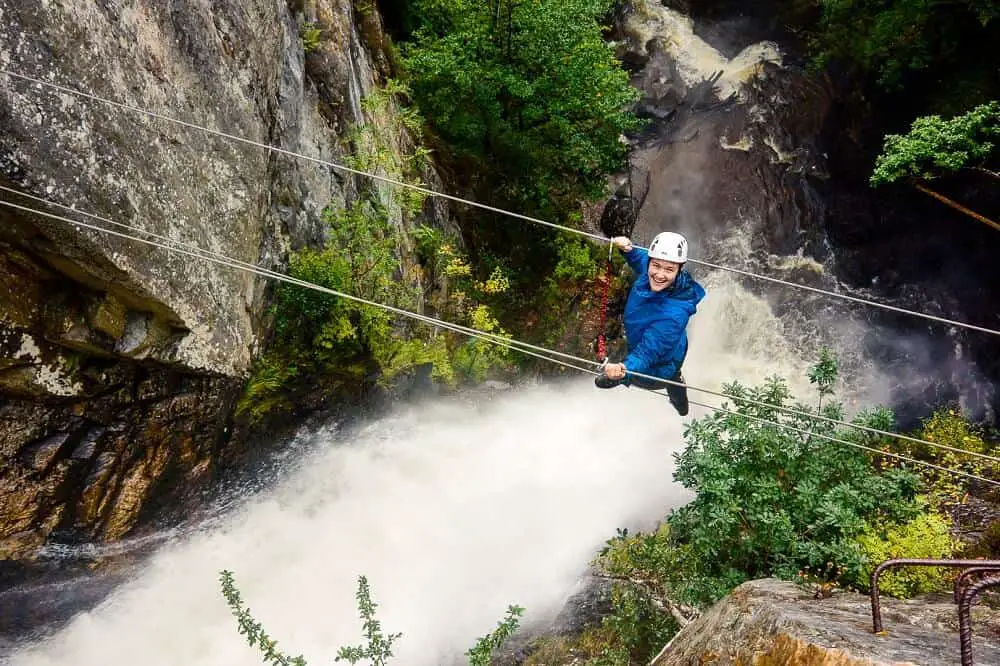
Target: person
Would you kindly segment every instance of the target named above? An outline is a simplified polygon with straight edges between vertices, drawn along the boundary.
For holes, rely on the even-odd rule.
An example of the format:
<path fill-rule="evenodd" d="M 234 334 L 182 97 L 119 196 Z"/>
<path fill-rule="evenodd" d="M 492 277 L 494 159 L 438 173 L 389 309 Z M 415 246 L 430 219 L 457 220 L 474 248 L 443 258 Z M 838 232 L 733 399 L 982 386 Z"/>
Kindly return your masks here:
<path fill-rule="evenodd" d="M 705 290 L 684 268 L 688 254 L 688 243 L 682 235 L 674 232 L 662 232 L 654 238 L 648 250 L 635 247 L 628 237 L 614 237 L 611 242 L 620 250 L 636 275 L 626 303 L 623 320 L 629 352 L 621 363 L 606 363 L 602 374 L 595 379 L 595 384 L 602 389 L 623 385 L 651 389 L 666 388 L 670 401 L 681 416 L 688 414 L 688 401 L 686 387 L 654 381 L 637 375 L 647 375 L 684 383 L 681 370 L 688 349 L 687 326 L 690 317 L 696 313 L 698 303 L 705 297 Z"/>

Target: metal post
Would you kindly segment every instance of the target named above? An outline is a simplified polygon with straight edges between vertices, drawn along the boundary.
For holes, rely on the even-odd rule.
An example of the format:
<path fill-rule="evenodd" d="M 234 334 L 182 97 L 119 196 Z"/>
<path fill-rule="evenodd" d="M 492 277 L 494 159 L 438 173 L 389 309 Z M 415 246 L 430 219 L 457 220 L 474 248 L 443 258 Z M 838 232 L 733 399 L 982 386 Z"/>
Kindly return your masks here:
<path fill-rule="evenodd" d="M 1000 586 L 1000 576 L 991 576 L 974 583 L 964 590 L 959 606 L 959 631 L 961 651 L 961 666 L 974 666 L 972 648 L 971 605 L 974 599 L 984 590 L 989 587 Z"/>
<path fill-rule="evenodd" d="M 976 566 L 962 571 L 955 580 L 953 597 L 956 604 L 960 604 L 962 595 L 962 586 L 966 579 L 972 575 L 977 573 L 990 572 L 996 572 L 1000 573 L 1000 569 L 994 567 L 984 566 Z"/>

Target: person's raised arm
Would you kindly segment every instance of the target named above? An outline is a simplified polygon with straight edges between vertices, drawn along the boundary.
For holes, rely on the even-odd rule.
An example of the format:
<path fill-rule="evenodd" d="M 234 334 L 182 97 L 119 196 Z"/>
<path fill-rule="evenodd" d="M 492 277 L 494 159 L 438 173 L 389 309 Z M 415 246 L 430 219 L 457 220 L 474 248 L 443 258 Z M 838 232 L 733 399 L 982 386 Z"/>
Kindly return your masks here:
<path fill-rule="evenodd" d="M 624 257 L 631 268 L 638 275 L 644 274 L 646 270 L 646 263 L 647 255 L 646 251 L 640 248 L 636 248 L 628 237 L 622 236 L 611 238 L 613 244 L 624 253 Z"/>

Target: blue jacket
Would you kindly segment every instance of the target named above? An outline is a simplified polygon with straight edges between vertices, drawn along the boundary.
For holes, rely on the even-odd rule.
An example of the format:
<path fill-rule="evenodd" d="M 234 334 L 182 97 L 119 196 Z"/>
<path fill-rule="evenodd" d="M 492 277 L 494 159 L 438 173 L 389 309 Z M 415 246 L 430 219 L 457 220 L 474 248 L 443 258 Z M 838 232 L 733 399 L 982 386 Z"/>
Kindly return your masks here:
<path fill-rule="evenodd" d="M 686 328 L 689 318 L 696 312 L 697 304 L 705 297 L 705 291 L 686 270 L 681 270 L 671 287 L 659 292 L 653 292 L 650 288 L 648 274 L 649 259 L 646 249 L 634 248 L 625 254 L 625 258 L 637 276 L 632 286 L 624 312 L 624 324 L 629 351 L 624 363 L 628 372 L 649 375 L 671 380 L 678 372 L 687 352 L 688 343 Z"/>

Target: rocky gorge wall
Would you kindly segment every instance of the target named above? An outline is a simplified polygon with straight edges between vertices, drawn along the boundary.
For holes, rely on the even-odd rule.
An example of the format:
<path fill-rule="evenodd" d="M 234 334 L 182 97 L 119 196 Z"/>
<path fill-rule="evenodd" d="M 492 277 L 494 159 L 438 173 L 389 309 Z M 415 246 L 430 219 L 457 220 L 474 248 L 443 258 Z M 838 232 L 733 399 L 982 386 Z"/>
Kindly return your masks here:
<path fill-rule="evenodd" d="M 29 556 L 57 529 L 68 539 L 116 539 L 129 532 L 157 494 L 165 505 L 193 497 L 210 477 L 214 459 L 229 440 L 231 410 L 262 340 L 266 286 L 258 277 L 4 206 L 0 208 L 0 558 Z M 358 11 L 349 1 L 191 0 L 164 3 L 141 0 L 64 3 L 0 0 L 0 67 L 247 139 L 339 163 L 352 150 L 347 131 L 366 119 L 360 100 L 385 77 L 389 69 L 378 11 Z M 354 180 L 327 168 L 0 75 L 0 185 L 268 268 L 281 269 L 290 249 L 321 243 L 324 232 L 321 212 L 327 204 L 348 202 L 358 188 Z M 1 199 L 63 215 L 67 211 L 2 191 Z M 319 30 L 319 40 L 304 47 L 303 27 Z"/>

